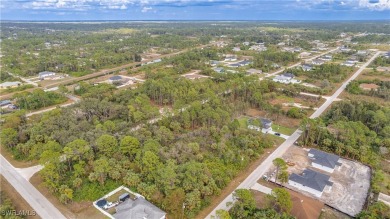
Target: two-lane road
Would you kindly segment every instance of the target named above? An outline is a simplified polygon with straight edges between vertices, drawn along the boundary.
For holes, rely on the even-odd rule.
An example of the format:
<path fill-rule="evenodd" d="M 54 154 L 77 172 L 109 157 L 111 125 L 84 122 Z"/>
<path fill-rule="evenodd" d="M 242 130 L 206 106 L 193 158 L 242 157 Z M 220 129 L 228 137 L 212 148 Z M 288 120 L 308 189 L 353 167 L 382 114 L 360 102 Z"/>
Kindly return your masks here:
<path fill-rule="evenodd" d="M 15 189 L 27 202 L 36 212 L 41 218 L 46 219 L 66 219 L 66 217 L 50 202 L 28 181 L 19 173 L 17 171 L 1 154 L 0 157 L 0 172 L 5 178 Z"/>
<path fill-rule="evenodd" d="M 248 189 L 252 187 L 266 172 L 271 166 L 272 162 L 275 158 L 280 157 L 287 151 L 289 147 L 295 143 L 301 135 L 302 131 L 298 129 L 283 143 L 271 154 L 241 183 L 236 189 Z M 337 98 L 344 90 L 349 82 L 355 79 L 381 52 L 377 52 L 374 56 L 363 65 L 345 82 L 342 85 L 332 96 L 328 98 L 326 102 L 313 113 L 309 118 L 315 118 L 321 115 Z M 231 208 L 227 206 L 227 203 L 233 203 L 234 201 L 232 193 L 230 193 L 223 201 L 218 204 L 206 218 L 210 219 L 216 216 L 216 211 L 220 209 L 228 210 Z"/>

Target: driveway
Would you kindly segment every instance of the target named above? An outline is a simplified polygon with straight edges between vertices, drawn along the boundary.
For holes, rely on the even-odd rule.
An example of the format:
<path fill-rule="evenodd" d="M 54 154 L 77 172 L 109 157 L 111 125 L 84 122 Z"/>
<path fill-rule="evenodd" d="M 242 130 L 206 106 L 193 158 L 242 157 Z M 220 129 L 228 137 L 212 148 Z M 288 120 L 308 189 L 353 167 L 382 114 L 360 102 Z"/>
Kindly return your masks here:
<path fill-rule="evenodd" d="M 284 139 L 288 139 L 290 136 L 279 133 L 281 135 L 277 137 L 280 137 Z M 268 131 L 267 134 L 269 134 L 277 136 L 277 135 L 274 134 L 279 132 L 272 131 Z"/>

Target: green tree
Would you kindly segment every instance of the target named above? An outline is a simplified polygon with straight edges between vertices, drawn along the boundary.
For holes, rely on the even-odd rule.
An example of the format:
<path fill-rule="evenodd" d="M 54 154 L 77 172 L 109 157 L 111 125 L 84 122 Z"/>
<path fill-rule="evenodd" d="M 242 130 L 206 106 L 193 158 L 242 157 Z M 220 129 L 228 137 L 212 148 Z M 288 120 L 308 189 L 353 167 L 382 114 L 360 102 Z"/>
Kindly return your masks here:
<path fill-rule="evenodd" d="M 12 147 L 18 144 L 18 134 L 16 130 L 12 128 L 4 128 L 6 129 L 2 129 L 0 135 L 1 144 L 8 147 Z"/>
<path fill-rule="evenodd" d="M 114 153 L 116 153 L 118 148 L 118 143 L 115 137 L 110 135 L 104 134 L 97 139 L 96 142 L 97 147 L 101 153 L 107 157 L 113 157 Z"/>
<path fill-rule="evenodd" d="M 140 142 L 135 138 L 131 136 L 126 136 L 122 138 L 120 142 L 120 149 L 123 155 L 124 154 L 130 156 L 133 160 L 135 156 L 139 151 L 140 149 Z"/>
<path fill-rule="evenodd" d="M 287 171 L 286 170 L 282 170 L 279 175 L 278 178 L 281 183 L 287 183 L 289 178 L 289 175 Z"/>
<path fill-rule="evenodd" d="M 292 208 L 292 203 L 291 199 L 290 194 L 286 189 L 282 188 L 275 188 L 275 190 L 274 188 L 269 196 L 268 194 L 268 197 L 274 205 L 274 206 L 278 207 L 278 209 L 284 212 L 290 212 Z"/>
<path fill-rule="evenodd" d="M 386 219 L 390 218 L 390 207 L 382 202 L 380 201 L 378 201 L 368 207 L 368 209 L 364 210 L 355 217 L 358 219 Z"/>
<path fill-rule="evenodd" d="M 278 177 L 279 179 L 279 172 L 280 170 L 284 170 L 287 169 L 287 165 L 285 161 L 281 158 L 276 158 L 273 160 L 273 164 L 276 166 L 277 170 L 276 168 L 275 182 L 276 184 Z"/>
<path fill-rule="evenodd" d="M 237 189 L 233 194 L 233 198 L 237 201 L 234 205 L 231 210 L 231 214 L 233 218 L 243 219 L 248 218 L 250 218 L 256 208 L 256 202 L 250 190 L 242 189 Z"/>
<path fill-rule="evenodd" d="M 229 213 L 228 211 L 221 209 L 220 209 L 216 211 L 216 217 L 217 215 L 216 219 L 232 219 L 232 218 Z"/>
<path fill-rule="evenodd" d="M 185 209 L 183 209 L 186 196 L 184 192 L 181 188 L 177 188 L 175 189 L 170 191 L 165 198 L 163 202 L 163 205 L 167 211 L 171 214 L 173 218 L 178 219 L 184 218 L 184 216 L 183 214 Z"/>

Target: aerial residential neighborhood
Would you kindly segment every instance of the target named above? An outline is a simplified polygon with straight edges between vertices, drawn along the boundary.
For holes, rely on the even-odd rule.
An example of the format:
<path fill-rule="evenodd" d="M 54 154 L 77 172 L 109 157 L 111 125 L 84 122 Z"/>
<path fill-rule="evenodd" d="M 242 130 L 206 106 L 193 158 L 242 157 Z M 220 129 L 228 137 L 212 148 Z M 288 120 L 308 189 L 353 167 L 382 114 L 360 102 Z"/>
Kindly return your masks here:
<path fill-rule="evenodd" d="M 389 18 L 390 6 L 387 1 L 181 1 L 70 1 L 1 1 L 0 71 L 0 218 L 57 219 L 95 218 L 132 219 L 350 219 L 390 218 L 390 39 Z"/>

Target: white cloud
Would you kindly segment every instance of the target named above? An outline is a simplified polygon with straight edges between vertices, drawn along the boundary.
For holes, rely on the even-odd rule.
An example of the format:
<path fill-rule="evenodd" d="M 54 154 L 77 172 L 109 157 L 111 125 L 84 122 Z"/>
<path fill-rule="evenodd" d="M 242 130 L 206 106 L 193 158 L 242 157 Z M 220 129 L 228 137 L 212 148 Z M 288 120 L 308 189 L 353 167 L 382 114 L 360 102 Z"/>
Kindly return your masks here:
<path fill-rule="evenodd" d="M 381 11 L 386 10 L 390 10 L 390 0 L 379 0 L 378 2 L 374 3 L 372 3 L 368 0 L 360 0 L 359 3 L 359 7 L 363 8 L 367 8 L 371 10 L 376 10 Z"/>
<path fill-rule="evenodd" d="M 143 7 L 141 11 L 144 13 L 145 13 L 153 9 L 152 7 Z"/>
<path fill-rule="evenodd" d="M 278 1 L 262 0 L 15 0 L 1 0 L 3 8 L 47 9 L 79 10 L 96 9 L 120 9 L 124 10 L 130 7 L 139 7 L 142 12 L 147 12 L 161 5 L 171 6 L 202 5 L 210 5 L 218 4 L 225 8 L 244 8 L 253 6 L 255 4 L 264 7 L 268 5 L 274 6 L 277 5 L 283 7 L 305 9 L 314 9 L 322 7 L 333 9 L 337 7 L 350 8 L 353 10 L 361 9 L 366 10 L 378 10 L 376 11 L 390 10 L 390 0 L 379 0 L 375 3 L 372 3 L 372 0 L 282 0 Z"/>

